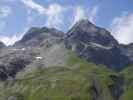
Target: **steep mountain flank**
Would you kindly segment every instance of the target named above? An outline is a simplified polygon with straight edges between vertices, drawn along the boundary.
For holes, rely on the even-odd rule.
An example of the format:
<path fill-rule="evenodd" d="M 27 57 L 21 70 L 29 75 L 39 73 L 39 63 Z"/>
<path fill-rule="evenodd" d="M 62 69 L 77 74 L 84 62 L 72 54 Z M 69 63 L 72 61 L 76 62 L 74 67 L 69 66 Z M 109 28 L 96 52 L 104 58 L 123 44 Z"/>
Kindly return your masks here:
<path fill-rule="evenodd" d="M 124 54 L 122 53 L 118 43 L 108 31 L 102 28 L 100 28 L 91 23 L 87 20 L 82 20 L 78 22 L 68 31 L 68 32 L 65 37 L 65 41 L 66 47 L 74 51 L 81 57 L 85 58 L 89 61 L 91 61 L 97 64 L 103 64 L 107 66 L 112 69 L 119 70 L 130 64 L 130 61 L 126 54 Z"/>

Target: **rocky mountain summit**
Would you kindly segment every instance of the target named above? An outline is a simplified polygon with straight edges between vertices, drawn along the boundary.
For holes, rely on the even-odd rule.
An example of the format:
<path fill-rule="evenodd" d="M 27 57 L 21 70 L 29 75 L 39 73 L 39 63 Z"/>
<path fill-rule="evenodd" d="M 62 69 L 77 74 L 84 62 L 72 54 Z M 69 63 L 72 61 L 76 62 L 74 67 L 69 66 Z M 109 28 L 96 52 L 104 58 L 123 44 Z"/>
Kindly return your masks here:
<path fill-rule="evenodd" d="M 21 46 L 19 45 L 23 46 L 21 45 L 26 46 L 32 46 L 41 45 L 42 42 L 47 39 L 48 42 L 48 38 L 53 38 L 53 40 L 58 39 L 64 38 L 63 37 L 64 33 L 56 29 L 52 28 L 43 27 L 41 28 L 37 27 L 33 27 L 30 29 L 29 30 L 24 36 L 21 40 L 15 43 L 15 46 Z"/>
<path fill-rule="evenodd" d="M 129 54 L 125 54 L 129 52 L 129 50 L 127 50 L 129 46 L 125 47 L 122 48 L 128 51 L 125 53 L 121 51 L 124 51 L 120 49 L 123 47 L 118 45 L 120 44 L 115 40 L 111 34 L 111 33 L 104 29 L 96 26 L 88 21 L 89 20 L 82 20 L 78 22 L 72 27 L 72 29 L 67 32 L 65 39 L 66 47 L 71 49 L 76 52 L 79 56 L 84 58 L 97 64 L 103 64 L 107 66 L 112 69 L 119 70 L 131 64 L 130 57 L 131 56 L 126 56 Z M 133 50 L 131 49 L 130 49 L 131 51 Z"/>

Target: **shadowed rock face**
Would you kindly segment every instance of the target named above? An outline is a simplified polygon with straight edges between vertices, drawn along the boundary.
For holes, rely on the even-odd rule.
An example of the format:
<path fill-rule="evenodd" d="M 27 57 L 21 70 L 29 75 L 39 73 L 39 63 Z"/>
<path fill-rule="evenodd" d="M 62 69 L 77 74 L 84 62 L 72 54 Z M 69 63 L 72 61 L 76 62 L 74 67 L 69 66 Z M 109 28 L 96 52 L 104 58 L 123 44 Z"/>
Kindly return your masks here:
<path fill-rule="evenodd" d="M 133 65 L 133 43 L 132 43 L 128 45 L 123 45 L 121 44 L 120 46 L 121 52 L 127 56 L 130 60 L 130 61 Z"/>
<path fill-rule="evenodd" d="M 2 48 L 7 47 L 3 44 L 5 43 L 0 42 L 0 48 Z"/>
<path fill-rule="evenodd" d="M 119 70 L 126 66 L 130 64 L 130 60 L 129 59 L 126 55 L 122 53 L 118 43 L 108 31 L 102 28 L 100 28 L 94 25 L 87 20 L 82 20 L 78 22 L 77 22 L 67 34 L 65 37 L 65 41 L 66 47 L 73 50 L 80 56 L 84 58 L 97 64 L 103 64 L 113 69 L 118 70 Z"/>
<path fill-rule="evenodd" d="M 91 23 L 87 20 L 82 20 L 78 22 L 69 30 L 66 37 L 68 38 L 66 39 L 70 38 L 68 39 L 72 41 L 70 42 L 82 41 L 80 42 L 86 43 L 90 43 L 90 42 L 99 44 L 105 46 L 114 46 L 118 45 L 118 43 L 108 31 L 102 28 L 100 28 Z"/>

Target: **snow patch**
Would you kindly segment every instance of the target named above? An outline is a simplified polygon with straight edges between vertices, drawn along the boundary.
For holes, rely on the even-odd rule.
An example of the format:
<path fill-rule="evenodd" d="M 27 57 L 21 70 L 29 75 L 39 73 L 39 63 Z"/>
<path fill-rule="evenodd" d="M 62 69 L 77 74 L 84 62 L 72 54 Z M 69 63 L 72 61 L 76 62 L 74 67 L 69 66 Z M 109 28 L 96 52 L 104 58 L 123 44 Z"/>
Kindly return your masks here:
<path fill-rule="evenodd" d="M 36 60 L 42 60 L 44 58 L 40 56 L 36 57 L 35 56 Z"/>

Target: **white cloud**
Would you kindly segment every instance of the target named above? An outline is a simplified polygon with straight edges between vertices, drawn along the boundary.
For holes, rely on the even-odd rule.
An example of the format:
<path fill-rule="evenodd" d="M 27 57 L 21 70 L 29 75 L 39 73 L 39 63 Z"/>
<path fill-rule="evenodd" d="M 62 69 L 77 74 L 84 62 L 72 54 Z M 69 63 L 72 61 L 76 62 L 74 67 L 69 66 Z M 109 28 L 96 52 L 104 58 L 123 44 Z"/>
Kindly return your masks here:
<path fill-rule="evenodd" d="M 11 8 L 8 6 L 1 6 L 0 9 L 0 33 L 3 31 L 7 23 L 7 20 L 6 20 L 12 12 Z"/>
<path fill-rule="evenodd" d="M 23 3 L 28 7 L 34 10 L 35 10 L 41 14 L 45 14 L 44 13 L 46 9 L 42 6 L 36 3 L 32 0 L 21 0 L 22 4 Z"/>
<path fill-rule="evenodd" d="M 89 20 L 93 23 L 96 23 L 97 15 L 99 6 L 98 8 L 98 6 L 94 6 L 89 12 L 90 12 L 89 17 L 88 15 Z"/>
<path fill-rule="evenodd" d="M 22 39 L 25 34 L 27 30 L 26 28 L 24 31 L 24 32 L 16 34 L 12 36 L 8 36 L 0 35 L 0 41 L 2 41 L 5 45 L 9 46 L 14 44 L 16 42 Z"/>
<path fill-rule="evenodd" d="M 98 11 L 98 6 L 95 6 L 91 9 L 87 8 L 89 9 L 84 8 L 80 6 L 77 6 L 74 11 L 74 19 L 73 24 L 74 24 L 78 21 L 82 19 L 87 19 L 93 23 L 97 22 L 96 21 L 96 19 Z"/>
<path fill-rule="evenodd" d="M 47 7 L 45 7 L 37 3 L 32 0 L 21 0 L 22 2 L 23 3 L 29 8 L 34 10 L 38 12 L 38 13 L 47 17 L 46 24 L 49 28 L 50 27 L 60 28 L 61 24 L 63 24 L 63 15 L 62 14 L 64 10 L 64 9 L 65 8 L 60 5 L 55 3 L 51 4 Z"/>
<path fill-rule="evenodd" d="M 112 33 L 117 40 L 121 43 L 128 44 L 132 42 L 133 42 L 133 37 L 132 39 L 133 35 L 133 13 L 129 14 L 124 12 L 122 15 L 113 19 L 111 26 Z"/>
<path fill-rule="evenodd" d="M 46 26 L 51 27 L 60 28 L 63 23 L 63 12 L 65 9 L 61 6 L 57 4 L 51 4 L 48 8 L 46 13 L 47 15 L 47 19 Z"/>
<path fill-rule="evenodd" d="M 0 18 L 4 18 L 10 15 L 12 11 L 10 7 L 8 6 L 1 6 L 0 9 Z"/>
<path fill-rule="evenodd" d="M 49 4 L 47 7 L 45 7 L 37 3 L 33 0 L 22 0 L 20 1 L 28 7 L 28 8 L 38 12 L 40 14 L 46 16 L 46 24 L 45 24 L 46 26 L 51 27 L 58 28 L 58 29 L 62 27 L 64 21 L 66 16 L 64 15 L 65 11 L 72 10 L 74 10 L 74 17 L 72 25 L 81 19 L 88 19 L 93 23 L 97 22 L 96 21 L 97 14 L 98 10 L 98 6 L 95 6 L 91 9 L 81 7 L 83 6 L 70 7 L 62 6 L 58 4 L 54 3 Z M 70 16 L 72 15 L 71 13 Z"/>
<path fill-rule="evenodd" d="M 74 19 L 73 24 L 74 24 L 78 21 L 82 19 L 84 19 L 88 16 L 86 16 L 86 12 L 82 7 L 78 6 L 75 8 L 74 15 Z"/>

